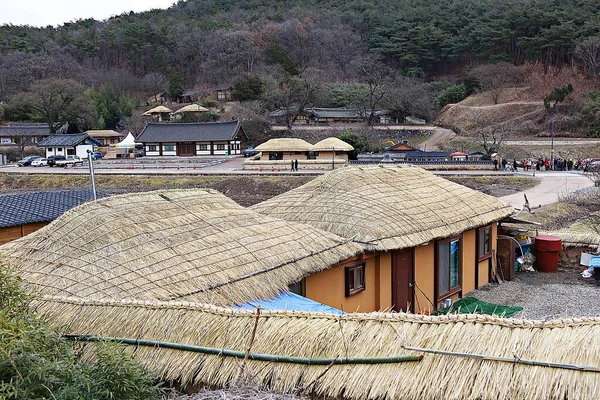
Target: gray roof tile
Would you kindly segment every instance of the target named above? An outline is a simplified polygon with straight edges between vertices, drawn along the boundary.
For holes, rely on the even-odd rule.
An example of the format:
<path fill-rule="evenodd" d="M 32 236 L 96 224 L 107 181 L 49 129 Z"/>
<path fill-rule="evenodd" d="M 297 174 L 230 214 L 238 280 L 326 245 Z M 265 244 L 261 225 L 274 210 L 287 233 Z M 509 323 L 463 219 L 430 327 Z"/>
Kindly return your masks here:
<path fill-rule="evenodd" d="M 52 221 L 70 209 L 93 199 L 93 194 L 91 190 L 85 189 L 78 190 L 64 190 L 40 192 L 33 192 L 13 194 L 9 194 L 0 196 L 0 227 L 8 227 L 31 223 L 48 222 Z M 97 198 L 107 197 L 107 195 L 102 193 L 97 193 Z"/>
<path fill-rule="evenodd" d="M 60 146 L 75 146 L 83 143 L 87 141 L 92 144 L 97 145 L 101 144 L 95 140 L 85 133 L 81 133 L 79 134 L 65 134 L 51 135 L 39 142 L 38 145 L 39 147 Z"/>
<path fill-rule="evenodd" d="M 236 138 L 239 133 L 242 137 L 246 137 L 239 120 L 233 120 L 222 122 L 188 123 L 148 123 L 135 141 L 145 143 L 188 142 L 228 141 Z"/>

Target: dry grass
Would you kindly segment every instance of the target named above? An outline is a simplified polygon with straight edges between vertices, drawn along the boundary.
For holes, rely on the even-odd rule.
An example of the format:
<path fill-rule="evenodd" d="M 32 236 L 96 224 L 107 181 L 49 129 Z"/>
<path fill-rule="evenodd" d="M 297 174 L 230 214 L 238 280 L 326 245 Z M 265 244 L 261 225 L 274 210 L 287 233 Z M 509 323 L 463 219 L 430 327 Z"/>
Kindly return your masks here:
<path fill-rule="evenodd" d="M 292 151 L 307 152 L 311 150 L 312 144 L 302 139 L 294 138 L 278 138 L 274 139 L 271 139 L 266 142 L 259 145 L 255 147 L 255 151 L 278 152 L 288 152 Z"/>

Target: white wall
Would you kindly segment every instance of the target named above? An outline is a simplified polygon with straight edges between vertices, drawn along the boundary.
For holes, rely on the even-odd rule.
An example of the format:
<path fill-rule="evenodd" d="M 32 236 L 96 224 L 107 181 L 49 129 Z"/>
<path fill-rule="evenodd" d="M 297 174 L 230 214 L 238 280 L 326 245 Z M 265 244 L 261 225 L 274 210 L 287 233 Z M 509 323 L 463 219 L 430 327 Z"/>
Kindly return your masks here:
<path fill-rule="evenodd" d="M 82 144 L 75 147 L 76 153 L 76 155 L 83 159 L 87 159 L 88 155 L 86 150 L 90 150 L 92 153 L 94 150 L 94 145 L 90 144 L 91 145 L 84 144 Z"/>

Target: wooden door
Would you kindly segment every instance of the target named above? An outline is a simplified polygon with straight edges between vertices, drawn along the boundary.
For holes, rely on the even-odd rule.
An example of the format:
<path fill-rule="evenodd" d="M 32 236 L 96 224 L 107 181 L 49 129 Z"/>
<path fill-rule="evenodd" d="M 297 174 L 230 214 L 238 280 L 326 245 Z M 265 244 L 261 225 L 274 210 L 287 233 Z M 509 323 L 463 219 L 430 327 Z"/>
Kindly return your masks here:
<path fill-rule="evenodd" d="M 192 156 L 196 155 L 195 152 L 195 143 L 189 144 L 191 143 L 178 143 L 177 146 L 177 155 L 180 156 Z"/>
<path fill-rule="evenodd" d="M 398 311 L 414 312 L 414 288 L 413 265 L 413 248 L 392 252 L 392 298 L 393 310 Z"/>

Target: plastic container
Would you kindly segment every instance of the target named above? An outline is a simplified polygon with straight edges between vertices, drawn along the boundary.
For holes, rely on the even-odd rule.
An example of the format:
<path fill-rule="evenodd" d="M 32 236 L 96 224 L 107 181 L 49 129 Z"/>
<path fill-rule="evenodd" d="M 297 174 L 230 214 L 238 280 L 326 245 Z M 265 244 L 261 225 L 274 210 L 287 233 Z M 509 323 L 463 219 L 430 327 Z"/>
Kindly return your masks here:
<path fill-rule="evenodd" d="M 562 243 L 560 238 L 555 236 L 540 235 L 535 238 L 535 245 L 534 247 L 536 251 L 538 270 L 544 272 L 554 272 L 558 271 L 558 265 L 559 253 L 562 249 Z"/>

